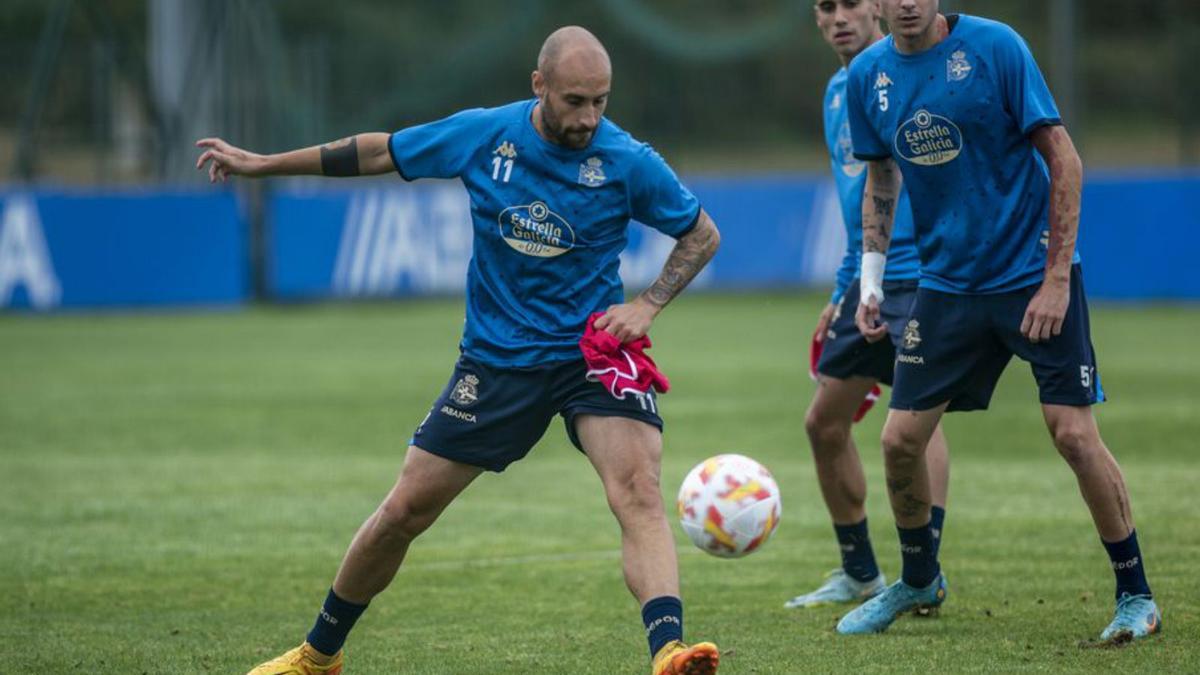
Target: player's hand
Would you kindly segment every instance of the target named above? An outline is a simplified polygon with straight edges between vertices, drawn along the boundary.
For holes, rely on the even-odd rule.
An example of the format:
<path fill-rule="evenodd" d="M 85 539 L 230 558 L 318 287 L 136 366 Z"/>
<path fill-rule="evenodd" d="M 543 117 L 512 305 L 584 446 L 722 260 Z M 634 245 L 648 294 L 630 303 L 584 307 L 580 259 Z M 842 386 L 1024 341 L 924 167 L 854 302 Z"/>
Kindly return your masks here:
<path fill-rule="evenodd" d="M 639 297 L 632 302 L 609 306 L 604 315 L 597 319 L 594 325 L 596 329 L 605 331 L 615 336 L 622 344 L 627 343 L 645 336 L 658 313 L 659 309 Z"/>
<path fill-rule="evenodd" d="M 246 151 L 231 145 L 220 138 L 205 138 L 197 141 L 196 146 L 205 149 L 196 162 L 196 170 L 203 170 L 206 163 L 211 162 L 208 167 L 210 183 L 225 182 L 230 175 L 241 175 L 252 176 L 261 175 L 265 170 L 266 160 L 264 156 Z"/>
<path fill-rule="evenodd" d="M 1052 337 L 1060 335 L 1069 303 L 1070 297 L 1069 283 L 1064 281 L 1046 281 L 1036 293 L 1027 307 L 1020 329 L 1021 334 L 1034 343 L 1048 340 Z"/>
<path fill-rule="evenodd" d="M 817 343 L 822 343 L 826 338 L 829 327 L 837 310 L 837 305 L 829 302 L 822 311 L 819 317 L 815 332 L 813 338 Z"/>
<path fill-rule="evenodd" d="M 856 314 L 856 325 L 868 342 L 873 343 L 882 339 L 888 334 L 888 326 L 886 322 L 880 324 L 880 311 L 878 302 L 874 295 L 869 295 L 866 302 L 860 302 Z"/>

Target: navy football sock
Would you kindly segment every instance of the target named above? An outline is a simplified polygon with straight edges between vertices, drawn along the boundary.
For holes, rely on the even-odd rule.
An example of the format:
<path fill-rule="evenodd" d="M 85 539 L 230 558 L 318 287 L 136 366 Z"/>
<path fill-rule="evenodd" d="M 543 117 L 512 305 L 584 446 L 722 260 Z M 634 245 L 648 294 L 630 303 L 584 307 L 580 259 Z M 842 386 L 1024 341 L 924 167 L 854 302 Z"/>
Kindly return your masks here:
<path fill-rule="evenodd" d="M 682 626 L 682 603 L 679 598 L 670 596 L 662 596 L 650 600 L 642 607 L 642 615 L 650 650 L 651 657 L 655 656 L 662 647 L 672 640 L 682 640 L 683 631 Z"/>
<path fill-rule="evenodd" d="M 934 505 L 931 508 L 931 518 L 930 527 L 933 540 L 933 549 L 935 558 L 940 551 L 940 547 L 942 538 L 943 525 L 946 513 L 945 508 Z"/>
<path fill-rule="evenodd" d="M 930 526 L 927 525 L 910 529 L 897 527 L 902 557 L 902 581 L 915 588 L 925 588 L 938 576 L 940 569 L 934 550 L 934 543 Z"/>
<path fill-rule="evenodd" d="M 331 656 L 336 654 L 342 647 L 350 631 L 367 606 L 352 603 L 338 597 L 331 588 L 313 627 L 307 636 L 307 642 L 320 652 Z"/>
<path fill-rule="evenodd" d="M 1136 529 L 1127 538 L 1119 542 L 1111 543 L 1102 541 L 1108 553 L 1116 578 L 1116 598 L 1120 598 L 1122 594 L 1139 595 L 1152 595 L 1150 588 L 1146 579 L 1142 557 L 1137 539 Z"/>
<path fill-rule="evenodd" d="M 835 533 L 841 550 L 842 567 L 847 575 L 859 582 L 866 582 L 874 579 L 879 575 L 879 571 L 870 541 L 868 531 L 867 520 L 865 517 L 861 522 L 851 525 L 840 525 L 834 524 Z"/>

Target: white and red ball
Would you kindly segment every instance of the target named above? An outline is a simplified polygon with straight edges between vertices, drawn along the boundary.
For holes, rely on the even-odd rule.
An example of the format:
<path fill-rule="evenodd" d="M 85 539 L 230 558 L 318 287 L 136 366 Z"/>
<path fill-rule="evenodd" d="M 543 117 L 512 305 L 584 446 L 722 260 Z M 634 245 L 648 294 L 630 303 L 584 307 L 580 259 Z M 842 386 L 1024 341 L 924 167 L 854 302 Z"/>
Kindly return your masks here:
<path fill-rule="evenodd" d="M 722 454 L 703 461 L 688 473 L 679 490 L 677 505 L 682 528 L 695 545 L 706 552 L 719 557 L 734 558 L 746 555 L 760 548 L 770 537 L 779 523 L 782 507 L 778 485 L 768 470 L 753 459 L 738 454 Z"/>

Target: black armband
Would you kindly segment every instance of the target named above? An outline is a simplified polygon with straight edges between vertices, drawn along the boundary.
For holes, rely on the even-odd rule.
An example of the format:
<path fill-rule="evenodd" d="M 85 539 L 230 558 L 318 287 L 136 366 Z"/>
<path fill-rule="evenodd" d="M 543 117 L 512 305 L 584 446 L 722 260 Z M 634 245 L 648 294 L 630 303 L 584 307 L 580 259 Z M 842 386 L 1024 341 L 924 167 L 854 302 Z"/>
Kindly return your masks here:
<path fill-rule="evenodd" d="M 357 137 L 350 137 L 349 142 L 336 147 L 323 146 L 320 150 L 321 166 L 323 175 L 327 176 L 342 177 L 360 176 L 360 169 L 357 148 Z"/>

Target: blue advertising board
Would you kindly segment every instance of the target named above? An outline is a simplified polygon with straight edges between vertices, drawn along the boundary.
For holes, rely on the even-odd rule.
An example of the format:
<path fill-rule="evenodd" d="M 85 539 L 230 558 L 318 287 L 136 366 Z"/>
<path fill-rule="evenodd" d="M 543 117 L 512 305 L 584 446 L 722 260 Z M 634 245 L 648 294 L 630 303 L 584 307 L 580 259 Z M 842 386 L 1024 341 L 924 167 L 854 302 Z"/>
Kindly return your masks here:
<path fill-rule="evenodd" d="M 46 310 L 77 307 L 220 304 L 240 303 L 247 297 L 245 228 L 231 193 L 150 192 L 110 193 L 29 191 L 0 192 L 0 307 Z"/>
<path fill-rule="evenodd" d="M 1085 181 L 1078 248 L 1081 254 L 1089 297 L 1117 300 L 1163 299 L 1168 300 L 1200 299 L 1200 277 L 1195 260 L 1200 243 L 1200 211 L 1196 208 L 1200 195 L 1200 174 L 1160 174 L 1098 173 Z"/>
<path fill-rule="evenodd" d="M 467 195 L 457 182 L 432 181 L 416 183 L 376 183 L 367 188 L 329 190 L 306 183 L 277 191 L 272 198 L 268 285 L 273 296 L 287 299 L 368 296 L 394 296 L 461 292 L 472 243 Z M 839 205 L 832 184 L 823 178 L 780 175 L 745 177 L 695 177 L 687 181 L 722 231 L 721 251 L 694 285 L 700 288 L 741 289 L 829 286 L 846 245 Z M 1191 253 L 1200 245 L 1200 215 L 1189 205 L 1200 192 L 1200 175 L 1174 173 L 1161 175 L 1098 174 L 1085 184 L 1079 242 L 1090 297 L 1098 299 L 1200 299 L 1200 275 L 1189 274 Z M 622 262 L 622 277 L 632 289 L 650 283 L 660 271 L 674 241 L 635 223 Z"/>
<path fill-rule="evenodd" d="M 118 307 L 235 304 L 246 300 L 251 262 L 247 249 L 247 228 L 232 192 L 136 191 L 121 193 L 0 189 L 0 308 Z M 394 297 L 462 292 L 472 244 L 468 197 L 459 183 L 450 181 L 334 183 L 299 181 L 278 186 L 269 195 L 264 257 L 266 288 L 269 298 L 291 300 L 348 297 Z M 845 246 L 839 203 L 830 181 L 804 175 L 696 177 L 687 181 L 722 230 L 721 252 L 694 283 L 695 288 L 734 289 L 829 287 Z M 1085 183 L 1079 243 L 1090 298 L 1125 300 L 1200 300 L 1200 276 L 1192 273 L 1194 252 L 1200 245 L 1200 213 L 1193 205 L 1200 192 L 1200 173 L 1092 174 Z M 657 276 L 675 241 L 634 223 L 620 269 L 630 288 L 644 287 Z"/>
<path fill-rule="evenodd" d="M 460 292 L 464 287 L 472 240 L 468 198 L 459 182 L 430 181 L 419 183 L 375 184 L 365 189 L 312 189 L 309 183 L 277 191 L 270 200 L 268 284 L 274 297 L 289 299 L 329 297 L 393 296 Z M 836 196 L 825 182 L 784 177 L 699 179 L 689 183 L 724 234 L 720 254 L 694 283 L 695 287 L 748 288 L 814 285 L 830 280 L 844 245 Z M 622 278 L 633 288 L 655 280 L 675 241 L 653 230 L 634 223 L 621 262 Z"/>

